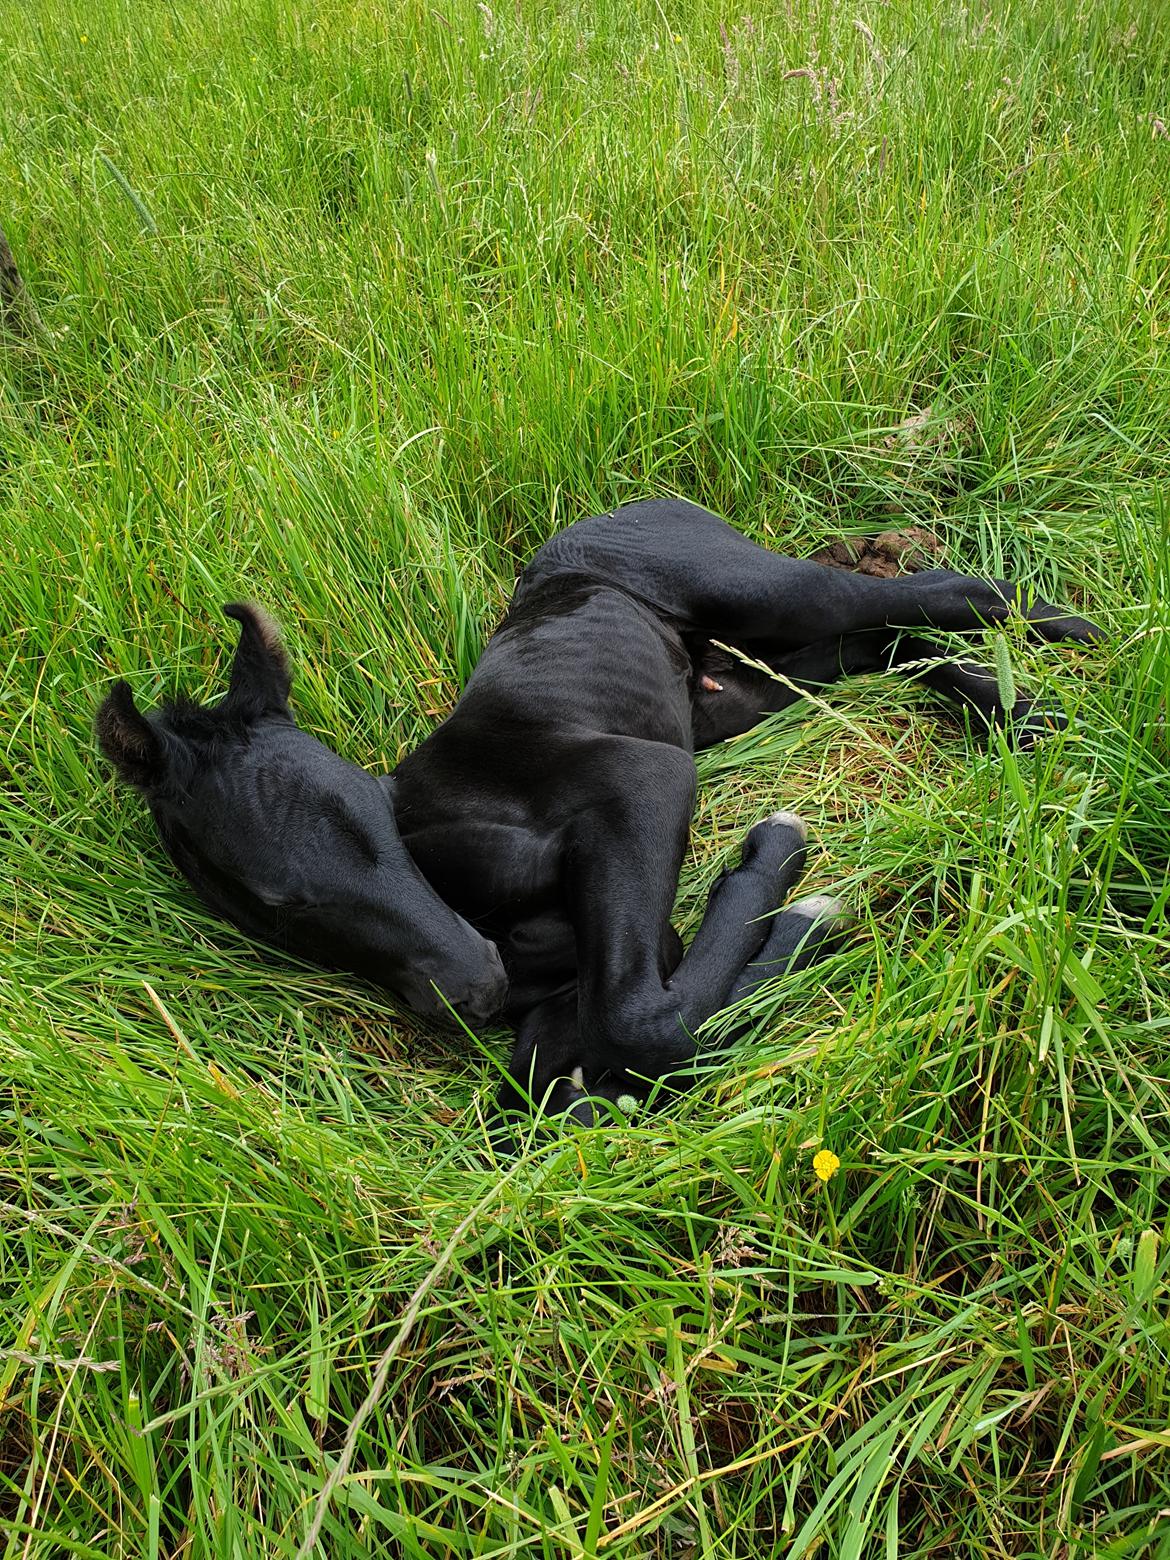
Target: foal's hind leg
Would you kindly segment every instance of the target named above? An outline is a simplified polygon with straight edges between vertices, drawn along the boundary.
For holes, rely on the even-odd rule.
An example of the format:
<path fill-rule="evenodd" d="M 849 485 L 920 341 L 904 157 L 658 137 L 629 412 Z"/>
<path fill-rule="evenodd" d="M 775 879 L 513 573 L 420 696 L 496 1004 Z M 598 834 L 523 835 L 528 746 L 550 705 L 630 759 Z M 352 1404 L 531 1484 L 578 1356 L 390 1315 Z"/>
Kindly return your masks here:
<path fill-rule="evenodd" d="M 976 661 L 941 659 L 937 647 L 915 636 L 905 634 L 897 637 L 889 659 L 891 668 L 930 687 L 953 712 L 970 714 L 974 728 L 988 735 L 997 727 L 1006 730 L 1017 747 L 1029 748 L 1049 727 L 1062 727 L 1066 721 L 1059 710 L 1043 705 L 1024 695 L 1018 696 L 1010 709 L 1003 704 L 996 672 Z"/>
<path fill-rule="evenodd" d="M 778 555 L 756 544 L 710 512 L 682 500 L 661 499 L 632 504 L 610 514 L 582 520 L 557 535 L 536 555 L 526 572 L 536 579 L 551 571 L 569 570 L 612 581 L 686 627 L 737 642 L 753 640 L 794 648 L 822 639 L 885 626 L 926 627 L 962 632 L 1001 622 L 1017 611 L 1037 635 L 1046 639 L 1090 642 L 1099 633 L 1091 623 L 1041 600 L 1030 600 L 1013 582 L 983 580 L 939 569 L 882 580 Z"/>
<path fill-rule="evenodd" d="M 806 692 L 815 693 L 842 678 L 887 669 L 921 682 L 938 694 L 951 710 L 969 713 L 977 730 L 1006 727 L 1020 746 L 1028 746 L 1044 730 L 1046 719 L 1059 723 L 1059 717 L 1041 709 L 1030 699 L 1020 696 L 1009 711 L 1002 703 L 995 671 L 976 662 L 942 658 L 936 646 L 916 636 L 889 629 L 872 629 L 820 641 L 795 651 L 757 656 L 775 675 L 714 649 L 699 662 L 700 675 L 693 698 L 693 731 L 696 750 L 751 729 L 760 719 L 796 704 Z"/>

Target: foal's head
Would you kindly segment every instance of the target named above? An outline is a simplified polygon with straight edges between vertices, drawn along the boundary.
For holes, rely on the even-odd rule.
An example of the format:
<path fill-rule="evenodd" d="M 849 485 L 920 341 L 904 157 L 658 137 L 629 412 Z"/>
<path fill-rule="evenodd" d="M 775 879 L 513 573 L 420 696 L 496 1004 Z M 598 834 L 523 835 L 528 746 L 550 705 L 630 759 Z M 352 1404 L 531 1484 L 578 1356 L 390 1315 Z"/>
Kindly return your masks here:
<path fill-rule="evenodd" d="M 209 707 L 181 701 L 144 716 L 125 681 L 116 684 L 99 709 L 96 726 L 100 746 L 121 777 L 143 792 L 170 857 L 206 903 L 249 934 L 314 961 L 356 971 L 391 989 L 418 1013 L 441 1017 L 447 1010 L 438 993 L 469 1020 L 483 1021 L 502 1006 L 507 982 L 497 950 L 438 897 L 414 864 L 398 834 L 392 809 L 392 784 L 350 763 L 298 728 L 288 706 L 289 664 L 271 620 L 255 606 L 236 604 L 223 610 L 241 626 L 227 695 Z"/>

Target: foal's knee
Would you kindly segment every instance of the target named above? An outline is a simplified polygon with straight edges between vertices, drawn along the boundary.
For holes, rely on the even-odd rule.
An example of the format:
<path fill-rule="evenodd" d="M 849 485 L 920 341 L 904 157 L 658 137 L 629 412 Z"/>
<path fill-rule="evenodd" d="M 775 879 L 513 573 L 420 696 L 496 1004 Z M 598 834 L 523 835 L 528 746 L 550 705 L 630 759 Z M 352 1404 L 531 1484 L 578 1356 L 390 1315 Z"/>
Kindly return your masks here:
<path fill-rule="evenodd" d="M 652 1082 L 693 1059 L 698 1046 L 688 1030 L 676 999 L 665 989 L 651 998 L 627 1003 L 615 1002 L 605 1014 L 587 1028 L 582 1054 L 587 1073 L 594 1077 L 630 1075 L 634 1079 Z"/>

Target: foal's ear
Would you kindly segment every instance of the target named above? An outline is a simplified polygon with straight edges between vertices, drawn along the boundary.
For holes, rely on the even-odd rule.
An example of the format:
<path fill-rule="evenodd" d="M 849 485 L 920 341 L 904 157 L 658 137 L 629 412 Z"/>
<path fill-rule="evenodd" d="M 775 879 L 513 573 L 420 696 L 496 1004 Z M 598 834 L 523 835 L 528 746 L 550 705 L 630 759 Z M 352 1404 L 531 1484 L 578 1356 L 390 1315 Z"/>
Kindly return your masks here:
<path fill-rule="evenodd" d="M 232 668 L 228 700 L 251 713 L 260 714 L 270 710 L 283 711 L 286 706 L 291 684 L 291 674 L 287 655 L 281 643 L 276 623 L 258 605 L 247 603 L 234 603 L 223 606 L 225 615 L 240 623 L 240 636 Z"/>
<path fill-rule="evenodd" d="M 163 742 L 151 724 L 136 707 L 130 686 L 124 681 L 118 681 L 99 708 L 95 722 L 95 731 L 101 750 L 123 780 L 142 789 L 150 789 L 163 779 L 165 752 Z"/>

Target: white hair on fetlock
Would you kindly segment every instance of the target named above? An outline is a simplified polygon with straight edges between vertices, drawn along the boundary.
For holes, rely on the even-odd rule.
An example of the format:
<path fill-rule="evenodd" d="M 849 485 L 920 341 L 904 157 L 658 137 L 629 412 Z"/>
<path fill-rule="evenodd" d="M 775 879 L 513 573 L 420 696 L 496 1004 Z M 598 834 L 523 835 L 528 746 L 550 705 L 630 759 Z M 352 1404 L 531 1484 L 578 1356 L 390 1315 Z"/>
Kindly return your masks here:
<path fill-rule="evenodd" d="M 827 895 L 812 895 L 793 902 L 785 907 L 787 911 L 811 920 L 819 920 L 842 915 L 844 911 L 843 901 L 833 896 Z"/>
<path fill-rule="evenodd" d="M 765 821 L 772 824 L 788 827 L 798 834 L 802 841 L 807 839 L 807 825 L 796 813 L 781 810 L 769 815 Z"/>

